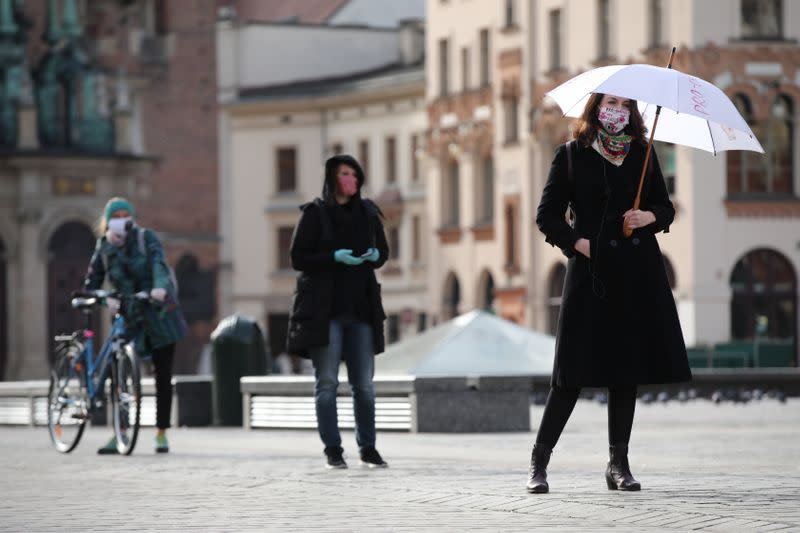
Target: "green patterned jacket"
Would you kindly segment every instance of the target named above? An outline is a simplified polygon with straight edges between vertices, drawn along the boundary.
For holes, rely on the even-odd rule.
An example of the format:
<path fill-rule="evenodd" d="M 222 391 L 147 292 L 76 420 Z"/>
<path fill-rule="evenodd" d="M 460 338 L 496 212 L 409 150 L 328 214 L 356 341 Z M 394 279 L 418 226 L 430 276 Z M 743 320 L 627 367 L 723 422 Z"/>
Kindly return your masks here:
<path fill-rule="evenodd" d="M 175 343 L 186 335 L 188 328 L 178 301 L 161 244 L 157 236 L 152 231 L 134 226 L 128 233 L 124 246 L 118 247 L 110 243 L 105 236 L 98 239 L 84 283 L 85 290 L 96 290 L 101 288 L 106 277 L 114 289 L 125 295 L 131 295 L 141 291 L 149 292 L 152 288 L 162 288 L 167 290 L 169 296 L 164 304 L 150 304 L 138 303 L 128 309 L 126 317 L 132 333 L 136 338 L 136 347 L 139 354 L 145 356 L 150 355 L 152 350 Z M 138 243 L 138 232 L 144 232 L 145 254 L 141 252 Z"/>

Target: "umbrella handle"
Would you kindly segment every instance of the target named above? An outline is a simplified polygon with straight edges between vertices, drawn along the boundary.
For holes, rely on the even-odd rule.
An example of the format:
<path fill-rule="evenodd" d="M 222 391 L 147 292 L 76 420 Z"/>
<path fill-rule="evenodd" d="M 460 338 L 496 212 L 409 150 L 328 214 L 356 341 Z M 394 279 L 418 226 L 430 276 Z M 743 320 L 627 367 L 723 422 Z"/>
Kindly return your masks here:
<path fill-rule="evenodd" d="M 640 205 L 641 194 L 644 179 L 648 165 L 655 133 L 661 110 L 661 106 L 657 106 L 656 112 L 652 129 L 650 135 L 648 143 L 641 173 L 637 192 L 633 206 L 633 210 L 638 210 Z M 627 223 L 623 222 L 623 233 L 626 238 L 630 237 L 632 235 L 633 229 L 628 226 Z M 667 68 L 671 70 L 676 47 L 673 47 L 671 51 L 668 63 Z"/>

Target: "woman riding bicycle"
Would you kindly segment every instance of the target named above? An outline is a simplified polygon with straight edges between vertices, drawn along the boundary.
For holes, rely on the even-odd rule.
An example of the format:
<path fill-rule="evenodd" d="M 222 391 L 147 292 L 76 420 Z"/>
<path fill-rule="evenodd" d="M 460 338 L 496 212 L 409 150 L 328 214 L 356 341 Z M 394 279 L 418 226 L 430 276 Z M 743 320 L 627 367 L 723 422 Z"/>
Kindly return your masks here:
<path fill-rule="evenodd" d="M 149 293 L 155 305 L 139 305 L 126 310 L 126 319 L 133 329 L 137 354 L 144 356 L 151 355 L 155 371 L 157 433 L 155 439 L 155 452 L 164 453 L 169 451 L 166 429 L 170 427 L 170 418 L 172 398 L 172 370 L 176 342 L 185 336 L 188 329 L 177 299 L 176 288 L 159 239 L 152 231 L 137 226 L 134 221 L 135 210 L 132 204 L 124 198 L 114 197 L 106 204 L 99 226 L 101 235 L 98 239 L 84 283 L 85 290 L 100 290 L 106 276 L 115 290 L 126 296 L 143 291 Z M 97 451 L 101 454 L 117 454 L 116 438 L 112 438 L 107 444 Z M 108 299 L 108 306 L 112 314 L 116 314 L 120 304 L 118 300 Z"/>

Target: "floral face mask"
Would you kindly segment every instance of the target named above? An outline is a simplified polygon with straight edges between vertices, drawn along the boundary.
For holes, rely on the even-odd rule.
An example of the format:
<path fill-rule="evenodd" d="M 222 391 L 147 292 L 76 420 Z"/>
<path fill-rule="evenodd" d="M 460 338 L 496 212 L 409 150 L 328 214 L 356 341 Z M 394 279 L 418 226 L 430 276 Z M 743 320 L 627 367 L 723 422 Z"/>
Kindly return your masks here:
<path fill-rule="evenodd" d="M 610 134 L 615 135 L 622 131 L 629 124 L 630 112 L 628 109 L 603 106 L 599 109 L 598 118 L 599 121 L 605 130 Z"/>

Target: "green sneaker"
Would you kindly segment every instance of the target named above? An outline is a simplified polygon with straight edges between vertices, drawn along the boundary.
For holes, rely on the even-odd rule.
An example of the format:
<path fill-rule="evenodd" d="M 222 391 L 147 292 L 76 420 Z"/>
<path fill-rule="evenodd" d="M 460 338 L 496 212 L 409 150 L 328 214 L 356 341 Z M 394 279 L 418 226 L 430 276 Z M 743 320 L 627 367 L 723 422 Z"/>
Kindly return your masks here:
<path fill-rule="evenodd" d="M 165 434 L 157 434 L 155 438 L 155 453 L 169 453 L 169 448 L 168 441 Z"/>
<path fill-rule="evenodd" d="M 107 444 L 97 450 L 97 453 L 101 455 L 112 454 L 118 454 L 116 437 L 112 437 L 107 443 Z"/>

